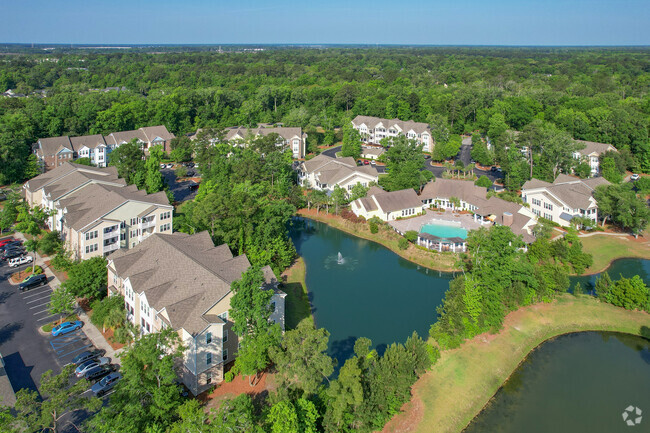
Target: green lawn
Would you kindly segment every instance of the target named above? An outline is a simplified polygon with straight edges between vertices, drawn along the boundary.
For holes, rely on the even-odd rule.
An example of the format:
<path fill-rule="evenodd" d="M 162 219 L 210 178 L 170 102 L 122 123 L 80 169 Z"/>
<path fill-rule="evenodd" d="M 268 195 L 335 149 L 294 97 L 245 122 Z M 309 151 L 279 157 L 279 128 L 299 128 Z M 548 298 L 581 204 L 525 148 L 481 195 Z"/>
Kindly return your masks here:
<path fill-rule="evenodd" d="M 307 289 L 305 281 L 306 268 L 303 258 L 298 258 L 292 267 L 286 271 L 286 279 L 281 288 L 288 295 L 285 299 L 285 329 L 294 329 L 300 321 L 306 318 L 313 321 Z"/>
<path fill-rule="evenodd" d="M 566 333 L 591 330 L 616 331 L 645 336 L 649 336 L 650 315 L 643 312 L 631 312 L 596 300 L 586 296 L 564 295 L 550 304 L 539 304 L 520 309 L 506 317 L 504 329 L 497 335 L 480 335 L 456 349 L 442 352 L 440 361 L 415 384 L 413 398 L 418 400 L 414 407 L 421 407 L 414 413 L 407 412 L 399 414 L 383 431 L 392 432 L 393 425 L 414 423 L 414 429 L 408 431 L 446 433 L 461 432 L 481 410 L 530 351 L 547 339 Z"/>
<path fill-rule="evenodd" d="M 641 237 L 637 240 L 627 237 L 623 238 L 615 236 L 601 235 L 595 235 L 593 236 L 581 238 L 584 251 L 591 253 L 594 259 L 594 263 L 585 273 L 597 273 L 606 269 L 613 260 L 621 258 L 639 258 L 650 259 L 650 239 Z"/>

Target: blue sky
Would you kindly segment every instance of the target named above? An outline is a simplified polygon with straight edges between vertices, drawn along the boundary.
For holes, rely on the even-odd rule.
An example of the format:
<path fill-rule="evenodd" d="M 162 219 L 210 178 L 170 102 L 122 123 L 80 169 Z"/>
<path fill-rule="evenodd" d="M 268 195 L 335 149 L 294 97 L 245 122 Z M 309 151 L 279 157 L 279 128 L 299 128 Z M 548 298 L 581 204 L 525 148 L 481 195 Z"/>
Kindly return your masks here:
<path fill-rule="evenodd" d="M 650 0 L 377 0 L 373 1 L 361 0 L 274 0 L 184 0 L 5 0 L 2 9 L 3 18 L 0 27 L 0 42 L 19 43 L 187 44 L 272 43 L 333 43 L 467 45 L 650 45 Z"/>

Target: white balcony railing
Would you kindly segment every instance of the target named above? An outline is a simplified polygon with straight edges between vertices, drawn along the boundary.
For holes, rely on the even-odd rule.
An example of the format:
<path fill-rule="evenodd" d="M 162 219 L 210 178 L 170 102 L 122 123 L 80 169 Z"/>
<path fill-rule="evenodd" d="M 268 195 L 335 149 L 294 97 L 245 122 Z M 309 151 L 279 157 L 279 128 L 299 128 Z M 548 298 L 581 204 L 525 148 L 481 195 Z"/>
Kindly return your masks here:
<path fill-rule="evenodd" d="M 150 220 L 152 221 L 141 222 L 139 225 L 140 228 L 143 229 L 154 227 L 156 224 L 155 220 Z"/>
<path fill-rule="evenodd" d="M 120 245 L 118 242 L 112 244 L 103 246 L 103 253 L 106 253 L 119 249 Z"/>

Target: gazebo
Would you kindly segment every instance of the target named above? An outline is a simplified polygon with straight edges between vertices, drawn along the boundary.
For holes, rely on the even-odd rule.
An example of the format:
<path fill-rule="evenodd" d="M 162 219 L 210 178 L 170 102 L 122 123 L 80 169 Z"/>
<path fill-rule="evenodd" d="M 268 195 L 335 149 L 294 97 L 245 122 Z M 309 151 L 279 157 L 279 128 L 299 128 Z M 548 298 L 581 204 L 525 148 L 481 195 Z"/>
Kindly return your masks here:
<path fill-rule="evenodd" d="M 466 252 L 466 240 L 459 237 L 442 238 L 425 232 L 422 232 L 418 234 L 417 244 L 431 250 L 435 250 L 441 252 L 445 251 L 458 252 Z"/>

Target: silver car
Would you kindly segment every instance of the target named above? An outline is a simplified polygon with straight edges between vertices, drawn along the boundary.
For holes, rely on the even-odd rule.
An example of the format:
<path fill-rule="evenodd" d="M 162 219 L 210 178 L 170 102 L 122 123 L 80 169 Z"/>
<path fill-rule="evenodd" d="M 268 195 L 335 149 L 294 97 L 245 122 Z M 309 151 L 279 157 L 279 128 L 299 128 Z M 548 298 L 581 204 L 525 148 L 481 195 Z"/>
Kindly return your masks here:
<path fill-rule="evenodd" d="M 88 360 L 79 365 L 75 370 L 76 377 L 81 377 L 85 375 L 89 371 L 97 366 L 106 365 L 110 363 L 110 358 L 106 357 L 100 357 L 100 358 Z"/>

